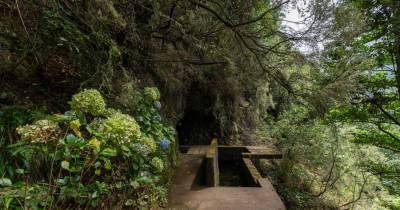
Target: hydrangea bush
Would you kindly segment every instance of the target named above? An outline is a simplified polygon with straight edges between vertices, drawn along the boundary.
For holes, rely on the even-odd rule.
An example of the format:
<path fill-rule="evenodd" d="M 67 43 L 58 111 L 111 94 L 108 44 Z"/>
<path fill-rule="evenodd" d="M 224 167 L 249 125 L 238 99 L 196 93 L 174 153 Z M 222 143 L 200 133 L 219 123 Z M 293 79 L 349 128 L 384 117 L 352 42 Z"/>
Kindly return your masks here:
<path fill-rule="evenodd" d="M 70 104 L 72 110 L 75 111 L 82 112 L 86 114 L 90 114 L 94 116 L 98 116 L 102 115 L 105 111 L 106 109 L 106 105 L 104 100 L 99 91 L 92 89 L 87 89 L 73 96 L 72 99 L 69 104 Z"/>
<path fill-rule="evenodd" d="M 98 90 L 88 89 L 74 95 L 70 101 L 71 109 L 63 114 L 55 114 L 44 119 L 36 121 L 29 125 L 18 127 L 17 131 L 21 138 L 18 145 L 28 151 L 31 156 L 21 171 L 30 177 L 29 184 L 47 182 L 45 186 L 53 186 L 46 189 L 46 193 L 51 197 L 45 200 L 50 201 L 37 204 L 39 208 L 53 208 L 56 203 L 71 203 L 77 206 L 95 206 L 114 205 L 109 199 L 112 194 L 112 202 L 123 203 L 130 208 L 150 208 L 155 205 L 164 206 L 166 199 L 166 191 L 165 184 L 175 160 L 175 151 L 173 145 L 175 133 L 173 129 L 162 122 L 157 107 L 161 107 L 160 94 L 157 88 L 152 87 L 144 89 L 137 104 L 133 115 L 124 114 L 119 110 L 106 107 L 106 103 Z M 34 195 L 16 193 L 8 195 L 0 195 L 0 201 L 7 196 L 13 198 L 16 205 L 27 196 Z M 10 184 L 14 191 L 19 187 Z M 155 100 L 159 103 L 156 108 L 154 104 Z"/>

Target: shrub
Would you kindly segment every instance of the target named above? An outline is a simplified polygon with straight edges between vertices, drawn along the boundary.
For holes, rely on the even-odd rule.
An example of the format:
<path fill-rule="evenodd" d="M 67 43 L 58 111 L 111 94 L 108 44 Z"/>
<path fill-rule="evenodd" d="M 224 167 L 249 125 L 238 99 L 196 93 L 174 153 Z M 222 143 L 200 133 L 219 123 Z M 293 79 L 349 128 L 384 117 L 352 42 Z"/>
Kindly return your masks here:
<path fill-rule="evenodd" d="M 73 111 L 68 111 L 63 114 L 56 114 L 41 120 L 34 121 L 32 124 L 18 127 L 17 131 L 22 140 L 7 147 L 7 153 L 21 156 L 23 164 L 14 165 L 15 171 L 19 174 L 15 180 L 5 177 L 0 180 L 0 206 L 13 209 L 26 206 L 38 209 L 57 208 L 95 207 L 101 204 L 103 208 L 110 208 L 119 203 L 136 208 L 149 208 L 155 205 L 165 204 L 166 198 L 166 191 L 165 186 L 169 173 L 168 167 L 173 165 L 175 151 L 171 148 L 158 149 L 158 140 L 167 138 L 173 140 L 173 130 L 161 122 L 157 111 L 145 96 L 139 96 L 143 99 L 135 108 L 137 112 L 137 118 L 143 118 L 140 126 L 134 117 L 111 108 L 105 109 L 106 105 L 103 98 L 97 90 L 85 90 L 74 95 L 70 103 Z M 24 191 L 32 188 L 32 193 Z"/>

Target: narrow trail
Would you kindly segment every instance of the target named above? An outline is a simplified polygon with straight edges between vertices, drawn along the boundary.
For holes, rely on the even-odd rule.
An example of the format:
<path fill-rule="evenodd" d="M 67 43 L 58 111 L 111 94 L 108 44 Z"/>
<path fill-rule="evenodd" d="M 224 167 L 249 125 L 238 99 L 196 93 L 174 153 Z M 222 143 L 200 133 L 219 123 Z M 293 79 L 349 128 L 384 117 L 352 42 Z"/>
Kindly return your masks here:
<path fill-rule="evenodd" d="M 283 156 L 278 152 L 264 147 L 252 146 L 218 146 L 215 138 L 210 145 L 188 146 L 180 146 L 188 151 L 183 156 L 175 175 L 170 190 L 170 209 L 213 210 L 285 210 L 286 208 L 270 182 L 267 178 L 262 178 L 254 163 L 260 158 L 269 159 L 278 159 Z"/>

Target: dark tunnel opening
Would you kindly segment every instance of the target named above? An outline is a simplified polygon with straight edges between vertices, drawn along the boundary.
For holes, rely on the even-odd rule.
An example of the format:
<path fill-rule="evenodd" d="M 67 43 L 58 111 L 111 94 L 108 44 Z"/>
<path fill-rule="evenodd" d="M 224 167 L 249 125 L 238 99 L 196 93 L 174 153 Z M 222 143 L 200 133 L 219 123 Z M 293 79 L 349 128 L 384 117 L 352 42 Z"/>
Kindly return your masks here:
<path fill-rule="evenodd" d="M 193 84 L 189 92 L 185 107 L 184 116 L 178 123 L 176 128 L 178 133 L 179 143 L 181 145 L 203 145 L 210 144 L 212 138 L 218 137 L 219 130 L 219 124 L 212 111 L 215 104 L 215 96 L 208 91 L 203 89 L 197 84 Z"/>

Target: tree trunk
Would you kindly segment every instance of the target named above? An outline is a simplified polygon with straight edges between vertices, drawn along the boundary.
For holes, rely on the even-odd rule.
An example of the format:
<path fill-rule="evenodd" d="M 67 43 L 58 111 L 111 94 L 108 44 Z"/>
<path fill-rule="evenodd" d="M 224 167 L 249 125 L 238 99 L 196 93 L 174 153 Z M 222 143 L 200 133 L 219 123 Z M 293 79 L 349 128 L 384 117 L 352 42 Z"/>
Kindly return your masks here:
<path fill-rule="evenodd" d="M 400 20 L 400 13 L 399 15 L 400 9 L 400 1 L 393 1 L 394 5 L 393 4 L 393 9 L 392 16 L 393 14 L 392 20 L 394 28 L 393 31 L 395 36 L 394 37 L 394 55 L 396 64 L 395 67 L 396 78 L 397 86 L 399 97 L 400 99 L 400 27 L 398 24 Z"/>
<path fill-rule="evenodd" d="M 397 89 L 399 97 L 400 99 L 400 33 L 398 33 L 396 34 L 394 50 L 395 63 L 396 61 L 395 68 L 395 73 L 397 85 Z"/>

